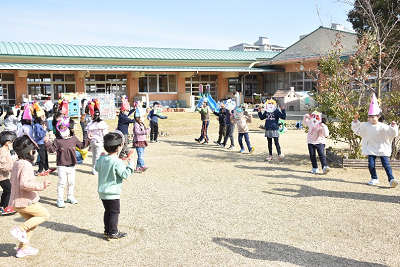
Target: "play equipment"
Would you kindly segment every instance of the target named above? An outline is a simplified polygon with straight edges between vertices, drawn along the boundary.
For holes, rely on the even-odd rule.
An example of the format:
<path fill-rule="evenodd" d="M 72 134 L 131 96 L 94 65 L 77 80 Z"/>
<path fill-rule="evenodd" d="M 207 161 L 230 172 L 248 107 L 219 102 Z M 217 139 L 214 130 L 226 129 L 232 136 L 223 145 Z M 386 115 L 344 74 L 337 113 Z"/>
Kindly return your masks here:
<path fill-rule="evenodd" d="M 217 104 L 210 94 L 210 86 L 208 83 L 206 86 L 205 92 L 203 92 L 203 88 L 204 89 L 202 84 L 200 84 L 199 87 L 199 96 L 196 97 L 200 98 L 200 99 L 196 107 L 196 109 L 200 108 L 202 106 L 203 102 L 207 102 L 209 107 L 214 111 L 219 112 L 220 107 Z"/>

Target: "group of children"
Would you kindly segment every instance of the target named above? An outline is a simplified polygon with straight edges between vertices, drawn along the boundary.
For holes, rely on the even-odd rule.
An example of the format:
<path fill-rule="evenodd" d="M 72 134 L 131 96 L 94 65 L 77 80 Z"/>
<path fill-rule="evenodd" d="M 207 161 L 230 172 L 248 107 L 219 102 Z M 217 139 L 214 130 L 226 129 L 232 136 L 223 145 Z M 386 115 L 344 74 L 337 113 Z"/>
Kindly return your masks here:
<path fill-rule="evenodd" d="M 122 180 L 130 177 L 133 172 L 143 172 L 149 167 L 144 164 L 144 149 L 147 145 L 146 134 L 153 130 L 152 140 L 156 140 L 158 127 L 156 117 L 160 117 L 158 113 L 149 114 L 149 119 L 153 121 L 153 128 L 145 127 L 144 122 L 145 109 L 142 108 L 140 103 L 131 110 L 125 106 L 121 110 L 118 122 L 118 128 L 124 131 L 130 123 L 134 123 L 134 138 L 133 145 L 136 149 L 138 156 L 136 169 L 133 158 L 133 153 L 127 149 L 128 133 L 118 130 L 109 133 L 107 124 L 100 117 L 100 112 L 96 103 L 92 106 L 93 102 L 88 104 L 88 112 L 91 116 L 90 121 L 83 124 L 87 132 L 83 141 L 79 141 L 74 132 L 74 121 L 66 115 L 60 105 L 54 105 L 54 118 L 55 138 L 52 142 L 46 134 L 46 126 L 36 129 L 37 140 L 44 140 L 38 144 L 29 134 L 28 130 L 18 137 L 16 133 L 17 129 L 3 131 L 0 135 L 0 161 L 1 165 L 0 178 L 0 184 L 4 190 L 1 199 L 1 205 L 8 205 L 5 210 L 10 209 L 14 212 L 18 212 L 26 221 L 22 224 L 13 228 L 10 233 L 20 241 L 17 251 L 16 256 L 21 257 L 37 254 L 39 250 L 30 246 L 29 241 L 33 231 L 37 226 L 49 218 L 49 212 L 38 203 L 39 197 L 37 191 L 45 190 L 51 183 L 49 179 L 42 182 L 36 182 L 35 175 L 40 174 L 33 171 L 36 153 L 43 159 L 48 158 L 41 151 L 56 153 L 56 161 L 58 177 L 57 196 L 57 207 L 61 208 L 65 207 L 64 196 L 64 188 L 68 183 L 67 203 L 77 204 L 78 200 L 74 197 L 75 169 L 77 162 L 76 149 L 84 149 L 90 146 L 93 154 L 93 173 L 98 176 L 98 192 L 105 210 L 103 218 L 104 224 L 104 237 L 110 240 L 122 238 L 128 234 L 118 231 L 119 200 L 122 187 Z M 135 113 L 135 120 L 128 119 L 129 113 Z M 34 113 L 35 117 L 42 114 L 38 111 Z M 11 151 L 16 153 L 15 157 L 11 157 Z M 124 159 L 128 162 L 127 166 L 123 163 Z M 45 164 L 42 169 L 47 169 Z M 27 105 L 25 109 L 31 109 Z M 107 153 L 103 152 L 103 148 Z"/>
<path fill-rule="evenodd" d="M 74 196 L 75 166 L 77 162 L 75 150 L 85 148 L 90 145 L 93 153 L 93 171 L 98 177 L 98 193 L 104 208 L 104 237 L 110 240 L 122 238 L 128 235 L 118 230 L 118 218 L 120 211 L 120 196 L 122 189 L 122 181 L 128 178 L 136 171 L 141 172 L 148 168 L 143 162 L 144 149 L 147 145 L 146 134 L 152 130 L 156 131 L 158 127 L 155 117 L 162 118 L 155 112 L 148 115 L 148 119 L 153 122 L 153 128 L 145 127 L 144 120 L 146 111 L 138 104 L 133 111 L 122 107 L 118 122 L 118 130 L 108 133 L 108 126 L 100 118 L 100 112 L 97 108 L 93 108 L 91 120 L 86 126 L 87 135 L 81 143 L 74 133 L 74 122 L 64 114 L 55 118 L 55 140 L 51 141 L 44 134 L 43 148 L 47 151 L 56 153 L 57 170 L 58 174 L 57 201 L 57 207 L 65 207 L 64 198 L 64 188 L 68 182 L 67 202 L 73 204 L 79 203 Z M 37 254 L 39 250 L 30 246 L 30 239 L 35 227 L 49 218 L 49 213 L 39 202 L 39 197 L 37 192 L 46 189 L 51 183 L 49 179 L 42 182 L 36 182 L 33 169 L 36 151 L 41 151 L 41 146 L 28 133 L 18 137 L 14 130 L 4 130 L 0 135 L 0 162 L 1 166 L 0 183 L 3 189 L 1 200 L 2 204 L 6 203 L 24 218 L 25 222 L 10 231 L 12 235 L 20 241 L 16 254 L 17 258 Z M 367 122 L 361 124 L 356 116 L 352 126 L 353 131 L 362 137 L 364 155 L 368 155 L 369 168 L 372 178 L 368 185 L 375 185 L 379 183 L 375 168 L 375 158 L 379 156 L 388 176 L 390 187 L 397 187 L 398 181 L 393 177 L 388 158 L 390 151 L 390 140 L 398 135 L 398 125 L 394 122 L 389 126 L 378 121 L 380 117 L 380 109 L 372 102 Z M 219 138 L 216 144 L 225 147 L 229 137 L 231 142 L 230 148 L 234 147 L 232 130 L 228 129 L 228 125 L 237 125 L 239 135 L 240 153 L 244 153 L 243 136 L 250 154 L 254 151 L 249 140 L 247 123 L 252 122 L 252 116 L 245 111 L 246 106 L 237 107 L 231 110 L 225 107 L 231 104 L 226 102 L 220 105 L 220 110 L 216 112 L 220 125 Z M 306 114 L 303 119 L 303 124 L 308 126 L 307 142 L 312 166 L 311 173 L 319 173 L 316 158 L 316 150 L 321 161 L 323 173 L 327 173 L 329 169 L 324 152 L 326 137 L 330 134 L 327 126 L 323 123 L 322 114 L 316 111 L 311 114 Z M 266 108 L 264 112 L 258 109 L 258 115 L 261 120 L 266 120 L 265 127 L 265 135 L 268 141 L 268 161 L 272 160 L 272 138 L 275 144 L 279 160 L 283 158 L 279 143 L 278 122 L 279 118 L 286 119 L 286 114 L 283 106 L 280 111 L 276 108 L 276 103 L 270 99 L 266 104 Z M 127 148 L 128 139 L 126 129 L 130 123 L 134 123 L 134 138 L 133 145 L 136 149 L 138 156 L 136 167 L 134 163 L 133 154 Z M 202 112 L 203 124 L 201 137 L 195 140 L 199 142 L 203 139 L 208 142 L 207 130 L 209 109 L 203 103 Z M 18 159 L 11 157 L 10 150 L 14 150 Z M 131 113 L 135 113 L 135 120 L 127 118 Z M 150 140 L 157 141 L 154 135 Z M 127 165 L 122 161 L 127 160 Z"/>
<path fill-rule="evenodd" d="M 398 180 L 394 178 L 392 172 L 388 157 L 391 155 L 391 140 L 398 135 L 398 125 L 393 121 L 389 127 L 380 121 L 382 115 L 375 94 L 373 94 L 368 115 L 368 122 L 361 124 L 356 116 L 351 126 L 355 134 L 362 137 L 362 144 L 363 154 L 368 157 L 368 166 L 371 176 L 371 181 L 366 184 L 371 185 L 375 185 L 379 183 L 376 171 L 375 164 L 376 157 L 379 156 L 382 164 L 387 174 L 389 183 L 392 188 L 398 186 Z M 252 123 L 252 116 L 246 112 L 246 105 L 243 104 L 239 107 L 235 107 L 233 100 L 228 100 L 222 99 L 219 103 L 219 111 L 213 110 L 212 112 L 218 116 L 219 126 L 219 138 L 214 143 L 222 147 L 226 146 L 227 139 L 230 138 L 231 142 L 229 149 L 234 149 L 233 129 L 233 125 L 237 124 L 238 134 L 238 140 L 240 147 L 239 153 L 245 152 L 242 140 L 244 136 L 250 154 L 255 150 L 250 144 L 247 123 Z M 311 173 L 315 174 L 320 173 L 318 166 L 316 155 L 318 154 L 321 164 L 323 175 L 330 171 L 325 153 L 326 138 L 329 136 L 329 130 L 325 123 L 325 119 L 322 113 L 315 111 L 310 114 L 305 114 L 303 118 L 303 125 L 308 127 L 307 138 L 308 149 L 312 167 Z M 258 107 L 258 118 L 265 121 L 265 135 L 268 145 L 268 156 L 265 161 L 270 161 L 273 159 L 272 152 L 272 141 L 274 141 L 278 156 L 278 160 L 282 161 L 284 156 L 281 151 L 279 140 L 279 119 L 286 120 L 286 114 L 285 109 L 282 105 L 278 110 L 275 100 L 270 99 L 265 102 L 265 111 L 261 113 L 261 106 Z M 200 137 L 194 140 L 200 143 L 204 139 L 205 141 L 201 144 L 208 144 L 208 139 L 207 131 L 209 124 L 209 119 L 210 109 L 207 104 L 207 100 L 204 99 L 198 110 L 201 114 L 202 126 Z"/>

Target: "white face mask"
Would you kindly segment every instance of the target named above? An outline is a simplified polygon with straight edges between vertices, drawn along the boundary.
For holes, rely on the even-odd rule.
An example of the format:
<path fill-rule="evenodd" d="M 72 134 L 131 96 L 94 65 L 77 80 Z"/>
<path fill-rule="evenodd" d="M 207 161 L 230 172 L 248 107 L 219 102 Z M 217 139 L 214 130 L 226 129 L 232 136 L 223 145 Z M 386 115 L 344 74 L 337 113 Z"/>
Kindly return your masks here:
<path fill-rule="evenodd" d="M 61 137 L 64 139 L 68 138 L 70 134 L 70 130 L 68 129 L 64 130 L 66 131 L 60 132 Z"/>
<path fill-rule="evenodd" d="M 13 150 L 13 145 L 9 143 L 8 146 L 8 148 L 10 151 Z"/>

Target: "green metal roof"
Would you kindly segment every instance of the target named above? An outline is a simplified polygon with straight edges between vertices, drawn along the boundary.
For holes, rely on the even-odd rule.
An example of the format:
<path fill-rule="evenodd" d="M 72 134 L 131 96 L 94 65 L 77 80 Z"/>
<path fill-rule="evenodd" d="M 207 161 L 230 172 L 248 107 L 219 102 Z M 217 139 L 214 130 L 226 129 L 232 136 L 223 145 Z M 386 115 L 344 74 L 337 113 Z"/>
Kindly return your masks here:
<path fill-rule="evenodd" d="M 160 60 L 204 60 L 227 61 L 254 61 L 258 59 L 268 59 L 272 58 L 280 52 L 268 51 L 263 52 L 257 51 L 240 51 L 220 50 L 198 49 L 157 48 L 143 47 L 106 46 L 82 45 L 47 44 L 29 43 L 4 42 L 0 42 L 0 56 L 22 56 L 27 57 L 31 56 L 38 57 L 58 57 L 81 58 L 123 59 L 137 59 Z"/>
<path fill-rule="evenodd" d="M 277 72 L 284 71 L 284 69 L 275 69 L 267 66 L 262 68 L 258 68 L 254 67 L 253 68 L 243 67 L 204 67 L 182 66 L 150 66 L 128 65 L 88 65 L 66 64 L 45 64 L 23 63 L 4 63 L 0 62 L 0 69 L 9 70 L 15 70 L 13 69 L 22 70 L 67 70 L 75 70 L 109 71 L 159 71 L 209 71 L 232 72 Z"/>

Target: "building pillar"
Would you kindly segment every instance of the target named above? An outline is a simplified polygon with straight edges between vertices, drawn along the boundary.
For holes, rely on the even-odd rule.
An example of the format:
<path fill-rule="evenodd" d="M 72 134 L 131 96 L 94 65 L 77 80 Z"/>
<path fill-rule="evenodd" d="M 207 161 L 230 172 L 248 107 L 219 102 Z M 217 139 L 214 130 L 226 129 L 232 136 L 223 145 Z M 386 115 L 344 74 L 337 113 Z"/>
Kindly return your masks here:
<path fill-rule="evenodd" d="M 22 97 L 24 93 L 28 98 L 27 78 L 27 71 L 17 71 L 14 76 L 15 84 L 15 91 L 16 103 L 21 103 Z"/>

